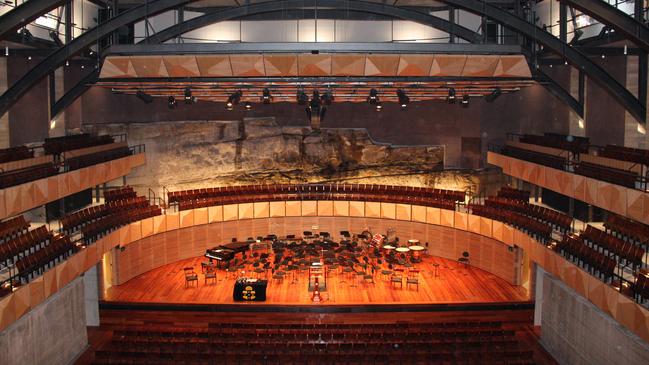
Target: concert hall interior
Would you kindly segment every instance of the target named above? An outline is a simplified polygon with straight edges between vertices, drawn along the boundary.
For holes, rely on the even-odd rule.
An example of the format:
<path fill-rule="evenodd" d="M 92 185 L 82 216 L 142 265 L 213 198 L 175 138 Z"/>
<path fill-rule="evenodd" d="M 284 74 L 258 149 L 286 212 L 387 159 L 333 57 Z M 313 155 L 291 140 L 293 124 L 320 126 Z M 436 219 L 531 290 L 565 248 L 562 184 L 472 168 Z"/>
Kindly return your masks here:
<path fill-rule="evenodd" d="M 646 134 L 649 63 L 649 2 L 645 0 L 198 0 L 25 0 L 0 2 L 0 365 L 130 364 L 649 364 L 649 138 Z"/>

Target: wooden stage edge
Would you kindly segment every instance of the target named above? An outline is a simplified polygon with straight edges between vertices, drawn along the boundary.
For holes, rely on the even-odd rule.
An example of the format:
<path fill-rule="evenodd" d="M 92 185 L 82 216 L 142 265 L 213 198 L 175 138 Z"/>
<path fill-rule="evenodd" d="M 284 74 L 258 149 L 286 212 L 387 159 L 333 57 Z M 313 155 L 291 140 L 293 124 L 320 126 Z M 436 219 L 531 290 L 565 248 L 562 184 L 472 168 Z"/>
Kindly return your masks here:
<path fill-rule="evenodd" d="M 307 305 L 297 304 L 259 304 L 251 303 L 229 304 L 200 304 L 166 303 L 121 302 L 107 301 L 101 301 L 99 305 L 101 310 L 128 310 L 161 311 L 204 312 L 249 312 L 262 313 L 266 312 L 289 313 L 368 313 L 391 312 L 445 312 L 468 311 L 515 310 L 534 310 L 534 301 L 502 302 L 468 303 L 442 303 L 420 304 L 405 304 L 401 303 L 389 304 L 316 304 Z"/>

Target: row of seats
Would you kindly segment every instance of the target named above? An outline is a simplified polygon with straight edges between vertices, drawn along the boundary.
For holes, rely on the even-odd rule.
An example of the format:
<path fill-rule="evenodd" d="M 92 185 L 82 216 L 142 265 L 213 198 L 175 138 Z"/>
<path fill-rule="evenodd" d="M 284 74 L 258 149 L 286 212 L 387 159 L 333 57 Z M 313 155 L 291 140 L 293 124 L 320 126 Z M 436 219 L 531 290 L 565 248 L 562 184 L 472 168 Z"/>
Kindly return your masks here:
<path fill-rule="evenodd" d="M 541 153 L 511 146 L 505 146 L 502 150 L 502 154 L 534 163 L 542 165 L 561 170 L 564 170 L 567 163 L 567 159 L 563 157 Z"/>
<path fill-rule="evenodd" d="M 4 243 L 0 243 L 0 262 L 7 264 L 14 261 L 16 257 L 24 257 L 46 246 L 52 240 L 52 233 L 48 231 L 47 226 L 41 226 Z"/>
<path fill-rule="evenodd" d="M 38 274 L 42 274 L 46 269 L 51 267 L 64 260 L 79 249 L 70 241 L 70 236 L 62 235 L 53 238 L 49 244 L 35 252 L 20 259 L 15 264 L 19 277 L 28 283 L 30 278 Z"/>
<path fill-rule="evenodd" d="M 530 196 L 530 192 L 528 191 L 502 186 L 497 193 L 498 197 L 527 202 L 529 202 Z"/>
<path fill-rule="evenodd" d="M 202 199 L 187 201 L 182 201 L 178 203 L 178 210 L 187 210 L 212 206 L 252 202 L 273 201 L 308 200 L 333 200 L 370 201 L 385 202 L 417 205 L 433 207 L 450 210 L 455 210 L 456 202 L 451 200 L 445 200 L 433 198 L 411 198 L 403 196 L 380 196 L 376 195 L 366 196 L 359 194 L 326 196 L 312 194 L 298 195 L 283 194 L 281 195 L 248 195 Z"/>
<path fill-rule="evenodd" d="M 30 158 L 34 157 L 34 151 L 23 145 L 24 146 L 20 146 L 3 149 L 0 149 L 0 163 L 3 163 L 16 161 Z"/>
<path fill-rule="evenodd" d="M 476 204 L 469 204 L 468 208 L 473 214 L 500 221 L 504 223 L 512 225 L 527 232 L 538 240 L 545 243 L 550 240 L 552 232 L 552 227 L 548 224 L 541 222 L 514 212 L 488 206 Z"/>
<path fill-rule="evenodd" d="M 114 139 L 109 135 L 102 135 L 98 136 L 87 133 L 82 133 L 84 134 L 71 135 L 59 137 L 46 138 L 43 145 L 44 150 L 46 154 L 58 155 L 64 152 L 78 149 L 101 145 L 112 143 L 114 143 Z"/>
<path fill-rule="evenodd" d="M 268 197 L 279 195 L 286 196 L 296 196 L 308 195 L 319 198 L 315 200 L 332 200 L 335 196 L 344 195 L 348 196 L 356 194 L 364 196 L 377 195 L 397 195 L 411 197 L 433 198 L 456 201 L 464 201 L 465 193 L 461 191 L 405 186 L 397 186 L 373 184 L 269 184 L 263 185 L 232 186 L 171 192 L 167 193 L 169 203 L 176 203 L 182 201 L 244 195 L 264 195 Z"/>
<path fill-rule="evenodd" d="M 520 137 L 519 141 L 521 142 L 566 150 L 576 153 L 587 153 L 589 148 L 589 139 L 585 137 L 571 136 L 553 133 L 545 133 L 543 136 L 526 134 Z"/>
<path fill-rule="evenodd" d="M 0 174 L 0 189 L 9 187 L 21 184 L 35 180 L 44 178 L 55 175 L 60 171 L 51 163 L 47 163 L 31 166 L 26 168 L 13 170 L 1 173 Z"/>
<path fill-rule="evenodd" d="M 631 242 L 628 242 L 598 229 L 588 224 L 581 236 L 590 243 L 602 249 L 604 252 L 614 254 L 619 259 L 631 264 L 635 267 L 642 266 L 642 260 L 645 254 L 645 250 L 641 247 Z"/>
<path fill-rule="evenodd" d="M 61 226 L 65 233 L 69 233 L 75 231 L 83 226 L 103 217 L 120 211 L 124 211 L 132 209 L 145 207 L 150 205 L 144 196 L 135 197 L 109 202 L 101 205 L 93 206 L 68 214 L 60 219 Z"/>
<path fill-rule="evenodd" d="M 569 230 L 573 221 L 572 218 L 565 214 L 539 205 L 530 204 L 526 202 L 499 197 L 486 197 L 484 204 L 487 206 L 509 210 L 534 218 L 540 221 L 551 225 L 555 228 L 564 232 Z"/>
<path fill-rule="evenodd" d="M 193 363 L 259 363 L 273 364 L 294 363 L 336 363 L 353 358 L 356 363 L 427 363 L 434 361 L 441 364 L 450 363 L 533 364 L 533 352 L 518 341 L 514 331 L 503 329 L 499 322 L 485 322 L 475 321 L 447 325 L 438 323 L 342 324 L 281 324 L 247 323 L 230 324 L 210 323 L 208 328 L 188 328 L 140 326 L 114 330 L 111 339 L 95 352 L 94 364 L 147 363 L 166 364 Z"/>
<path fill-rule="evenodd" d="M 65 160 L 66 171 L 70 171 L 90 166 L 104 162 L 132 155 L 131 150 L 127 147 L 120 147 L 114 149 L 102 151 L 70 158 Z"/>
<path fill-rule="evenodd" d="M 23 215 L 22 215 L 0 222 L 0 243 L 10 239 L 14 238 L 23 233 L 27 232 L 30 226 L 29 222 L 27 222 Z"/>
<path fill-rule="evenodd" d="M 572 260 L 585 267 L 590 272 L 595 275 L 598 275 L 606 281 L 612 277 L 617 266 L 617 262 L 613 259 L 602 253 L 590 247 L 583 241 L 582 237 L 574 235 L 564 235 L 563 240 L 555 247 L 566 257 L 570 256 Z"/>
<path fill-rule="evenodd" d="M 125 187 L 121 187 L 114 189 L 104 191 L 104 198 L 105 202 L 109 202 L 127 199 L 131 198 L 135 198 L 137 196 L 135 191 L 134 191 L 133 187 L 127 186 L 123 186 Z"/>
<path fill-rule="evenodd" d="M 609 214 L 604 224 L 605 228 L 612 233 L 615 233 L 622 236 L 628 240 L 637 242 L 638 243 L 645 243 L 649 242 L 649 226 L 634 221 L 614 214 Z"/>
<path fill-rule="evenodd" d="M 601 165 L 585 162 L 580 162 L 575 167 L 574 172 L 577 174 L 623 186 L 631 188 L 635 188 L 639 175 L 635 172 L 608 167 Z"/>
<path fill-rule="evenodd" d="M 103 217 L 93 222 L 91 222 L 80 228 L 83 235 L 84 242 L 87 244 L 94 241 L 102 236 L 106 233 L 129 223 L 148 218 L 162 214 L 161 208 L 158 205 L 135 208 L 131 208 L 127 210 L 121 210 L 112 214 Z"/>
<path fill-rule="evenodd" d="M 632 148 L 628 147 L 612 145 L 607 145 L 600 150 L 599 149 L 598 155 L 600 156 L 618 160 L 632 162 L 644 165 L 649 166 L 649 150 Z"/>

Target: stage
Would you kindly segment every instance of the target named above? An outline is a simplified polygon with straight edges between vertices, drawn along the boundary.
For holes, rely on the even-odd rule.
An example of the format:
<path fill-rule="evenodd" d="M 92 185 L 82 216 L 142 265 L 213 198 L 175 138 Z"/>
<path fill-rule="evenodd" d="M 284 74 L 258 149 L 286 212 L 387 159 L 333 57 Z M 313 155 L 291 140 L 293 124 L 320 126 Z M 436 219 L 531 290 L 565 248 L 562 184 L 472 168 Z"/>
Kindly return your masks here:
<path fill-rule="evenodd" d="M 407 286 L 404 279 L 403 287 L 393 284 L 388 276 L 375 272 L 373 278 L 374 283 L 364 280 L 362 276 L 343 273 L 339 270 L 329 273 L 327 289 L 321 293 L 323 301 L 316 304 L 311 301 L 311 294 L 308 290 L 308 272 L 289 273 L 281 282 L 272 278 L 269 270 L 267 278 L 264 274 L 259 278 L 268 279 L 267 298 L 266 302 L 235 302 L 232 295 L 235 278 L 233 274 L 226 275 L 225 270 L 217 270 L 217 284 L 205 283 L 204 276 L 201 272 L 201 265 L 206 259 L 201 256 L 162 266 L 138 276 L 119 286 L 113 286 L 105 290 L 102 304 L 104 308 L 115 308 L 119 307 L 227 311 L 283 310 L 307 311 L 311 308 L 321 308 L 325 311 L 381 311 L 403 310 L 418 311 L 441 310 L 461 310 L 465 308 L 478 306 L 483 309 L 523 306 L 529 306 L 530 296 L 525 288 L 509 284 L 505 280 L 483 270 L 438 257 L 424 256 L 422 262 L 417 264 L 419 284 Z M 184 267 L 193 267 L 198 273 L 198 286 L 185 288 Z M 438 273 L 435 277 L 433 264 L 439 264 Z"/>

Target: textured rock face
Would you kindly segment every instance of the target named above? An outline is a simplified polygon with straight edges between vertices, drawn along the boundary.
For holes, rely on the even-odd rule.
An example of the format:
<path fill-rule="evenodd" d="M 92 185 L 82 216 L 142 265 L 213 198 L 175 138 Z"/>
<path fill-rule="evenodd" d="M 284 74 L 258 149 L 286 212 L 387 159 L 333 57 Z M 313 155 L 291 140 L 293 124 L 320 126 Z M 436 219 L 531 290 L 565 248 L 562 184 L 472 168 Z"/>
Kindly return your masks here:
<path fill-rule="evenodd" d="M 471 172 L 443 171 L 444 146 L 396 146 L 374 142 L 365 129 L 322 129 L 316 132 L 308 127 L 278 126 L 272 118 L 260 118 L 241 121 L 170 122 L 152 123 L 84 125 L 85 129 L 92 132 L 113 134 L 126 133 L 130 145 L 146 144 L 147 164 L 128 177 L 128 184 L 140 188 L 142 194 L 149 187 L 159 193 L 164 185 L 169 191 L 235 184 L 321 182 L 372 183 L 422 186 L 477 191 L 480 177 Z"/>

